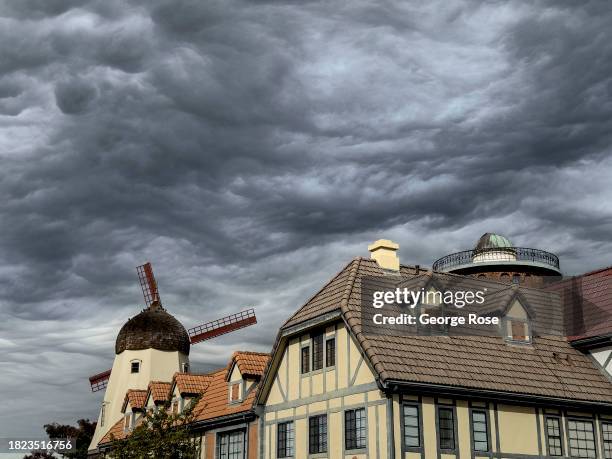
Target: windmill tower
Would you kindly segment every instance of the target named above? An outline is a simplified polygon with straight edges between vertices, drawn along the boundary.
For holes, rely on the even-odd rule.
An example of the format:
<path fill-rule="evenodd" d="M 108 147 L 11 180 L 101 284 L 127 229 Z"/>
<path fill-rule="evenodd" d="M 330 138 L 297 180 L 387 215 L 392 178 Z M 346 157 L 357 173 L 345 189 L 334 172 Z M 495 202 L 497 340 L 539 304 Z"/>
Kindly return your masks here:
<path fill-rule="evenodd" d="M 146 389 L 150 381 L 171 381 L 175 372 L 189 372 L 189 353 L 191 345 L 257 323 L 253 308 L 200 325 L 187 331 L 179 321 L 165 310 L 161 302 L 151 264 L 147 263 L 136 268 L 147 307 L 142 312 L 127 321 L 120 330 L 115 343 L 115 357 L 112 369 L 95 375 L 89 378 L 92 392 L 106 389 L 94 435 L 89 450 L 95 449 L 99 441 L 122 416 L 121 411 L 124 397 L 128 389 Z"/>

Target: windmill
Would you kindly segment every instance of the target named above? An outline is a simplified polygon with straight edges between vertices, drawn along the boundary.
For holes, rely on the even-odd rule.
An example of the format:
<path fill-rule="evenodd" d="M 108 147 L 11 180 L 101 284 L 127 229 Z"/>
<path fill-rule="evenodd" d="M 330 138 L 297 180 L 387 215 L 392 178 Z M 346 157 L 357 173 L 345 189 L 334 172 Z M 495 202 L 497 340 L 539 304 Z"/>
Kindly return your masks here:
<path fill-rule="evenodd" d="M 224 317 L 201 324 L 187 330 L 189 335 L 190 344 L 194 344 L 209 340 L 217 337 L 257 323 L 254 309 L 250 308 Z M 149 307 L 155 303 L 161 306 L 161 302 L 151 263 L 148 262 L 136 268 L 146 306 Z M 96 392 L 105 389 L 111 374 L 111 370 L 107 370 L 89 377 L 92 392 Z"/>

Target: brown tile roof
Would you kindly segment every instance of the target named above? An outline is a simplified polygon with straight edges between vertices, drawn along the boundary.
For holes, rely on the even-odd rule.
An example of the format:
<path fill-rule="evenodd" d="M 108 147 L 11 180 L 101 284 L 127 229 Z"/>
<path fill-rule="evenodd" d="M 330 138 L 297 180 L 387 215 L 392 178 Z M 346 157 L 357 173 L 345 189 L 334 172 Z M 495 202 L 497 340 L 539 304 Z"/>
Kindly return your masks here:
<path fill-rule="evenodd" d="M 228 378 L 229 376 L 229 372 L 235 363 L 238 367 L 243 377 L 257 378 L 261 377 L 270 358 L 270 354 L 266 353 L 251 352 L 245 351 L 237 351 L 232 356 L 228 369 Z"/>
<path fill-rule="evenodd" d="M 576 340 L 612 334 L 612 266 L 573 277 L 551 285 L 546 288 L 561 295 L 563 301 L 576 303 L 577 307 L 572 310 L 568 310 L 567 320 L 575 325 L 575 330 L 570 339 Z"/>
<path fill-rule="evenodd" d="M 167 401 L 169 397 L 169 393 L 172 385 L 173 384 L 169 382 L 151 381 L 148 387 L 148 393 L 150 393 L 154 403 L 159 403 Z"/>
<path fill-rule="evenodd" d="M 421 383 L 552 397 L 566 399 L 612 403 L 612 385 L 589 358 L 574 348 L 562 337 L 535 337 L 532 345 L 508 345 L 501 337 L 389 336 L 367 334 L 361 327 L 361 280 L 366 277 L 386 275 L 374 260 L 359 258 L 352 261 L 289 319 L 283 326 L 282 330 L 333 310 L 339 310 L 363 348 L 382 381 L 397 381 L 413 383 Z M 543 293 L 531 293 L 531 303 L 544 305 L 549 298 Z M 407 280 L 414 278 L 414 268 L 402 266 L 399 275 Z M 509 295 L 500 294 L 500 305 Z M 491 281 L 500 290 L 503 284 Z M 482 279 L 473 279 L 481 285 Z M 561 360 L 559 355 L 569 357 Z"/>
<path fill-rule="evenodd" d="M 129 389 L 126 394 L 124 400 L 123 406 L 123 410 L 125 410 L 128 401 L 132 410 L 139 409 L 143 409 L 146 400 L 147 390 L 139 390 Z"/>
<path fill-rule="evenodd" d="M 181 394 L 200 394 L 206 391 L 211 381 L 211 375 L 209 374 L 175 373 L 173 380 Z"/>

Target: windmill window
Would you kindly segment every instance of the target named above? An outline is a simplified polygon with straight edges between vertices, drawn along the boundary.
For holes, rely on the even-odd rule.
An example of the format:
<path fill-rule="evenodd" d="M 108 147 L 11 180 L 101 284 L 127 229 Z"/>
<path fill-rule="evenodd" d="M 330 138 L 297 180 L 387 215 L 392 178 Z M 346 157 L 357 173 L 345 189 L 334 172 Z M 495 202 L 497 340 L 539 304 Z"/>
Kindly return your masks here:
<path fill-rule="evenodd" d="M 140 361 L 136 360 L 131 362 L 131 373 L 139 373 L 140 369 Z"/>
<path fill-rule="evenodd" d="M 104 426 L 105 418 L 105 403 L 102 403 L 101 409 L 100 420 L 100 426 Z"/>
<path fill-rule="evenodd" d="M 182 366 L 182 372 L 187 373 L 189 372 L 189 363 L 183 363 Z"/>

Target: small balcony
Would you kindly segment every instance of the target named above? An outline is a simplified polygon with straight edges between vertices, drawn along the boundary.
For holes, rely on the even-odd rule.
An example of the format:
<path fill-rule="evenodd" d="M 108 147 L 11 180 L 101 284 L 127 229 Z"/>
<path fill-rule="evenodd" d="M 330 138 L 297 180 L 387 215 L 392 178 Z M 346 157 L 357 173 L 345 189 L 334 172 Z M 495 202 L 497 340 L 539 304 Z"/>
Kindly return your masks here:
<path fill-rule="evenodd" d="M 526 265 L 550 270 L 555 272 L 560 273 L 560 268 L 559 259 L 555 254 L 545 251 L 537 249 L 518 247 L 497 247 L 493 248 L 473 249 L 447 255 L 437 260 L 433 263 L 432 270 L 440 272 L 448 272 L 473 267 L 489 265 Z"/>

